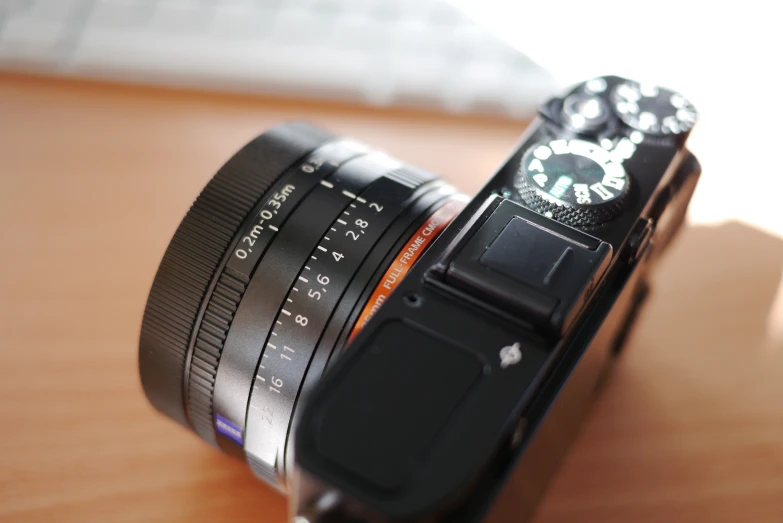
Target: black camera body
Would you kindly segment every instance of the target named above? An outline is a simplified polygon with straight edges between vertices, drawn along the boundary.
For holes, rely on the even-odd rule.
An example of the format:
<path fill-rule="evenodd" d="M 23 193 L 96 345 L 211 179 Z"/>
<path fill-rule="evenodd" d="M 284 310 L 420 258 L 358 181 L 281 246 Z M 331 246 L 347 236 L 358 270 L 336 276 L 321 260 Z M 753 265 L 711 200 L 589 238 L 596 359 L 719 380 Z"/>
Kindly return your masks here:
<path fill-rule="evenodd" d="M 639 136 L 643 131 L 623 122 L 618 111 L 620 85 L 634 85 L 643 101 L 645 91 L 661 103 L 680 96 L 662 89 L 640 87 L 613 76 L 581 84 L 565 97 L 548 101 L 511 156 L 432 246 L 309 396 L 297 431 L 296 459 L 303 471 L 299 511 L 317 513 L 325 492 L 337 492 L 341 501 L 328 510 L 348 521 L 525 521 L 543 493 L 593 397 L 602 375 L 620 350 L 647 292 L 647 274 L 651 262 L 678 230 L 701 170 L 697 160 L 684 146 L 687 129 Z M 514 202 L 504 195 L 556 188 L 579 176 L 567 171 L 581 168 L 584 181 L 605 179 L 613 193 L 625 192 L 615 215 L 602 222 L 598 212 L 567 208 L 561 199 L 532 194 L 530 201 Z M 541 161 L 529 152 L 559 141 L 581 140 L 601 150 L 594 163 L 606 162 L 602 141 L 627 174 L 624 185 L 612 184 L 614 172 L 592 173 L 591 151 L 556 146 L 538 150 Z M 598 122 L 574 125 L 575 105 L 601 104 L 588 110 Z M 587 185 L 587 193 L 605 207 L 603 190 Z M 669 116 L 665 106 L 652 113 L 660 121 Z M 530 163 L 535 164 L 530 177 L 519 180 Z M 695 119 L 681 112 L 682 128 Z M 553 219 L 568 212 L 567 226 Z M 546 165 L 558 154 L 567 161 Z"/>
<path fill-rule="evenodd" d="M 246 460 L 258 477 L 290 494 L 291 516 L 298 522 L 435 522 L 526 521 L 536 507 L 614 358 L 621 350 L 647 294 L 649 269 L 680 228 L 700 174 L 700 165 L 684 145 L 697 116 L 692 104 L 676 92 L 608 75 L 590 80 L 547 102 L 508 159 L 475 197 L 469 200 L 433 175 L 307 125 L 282 126 L 254 140 L 233 157 L 204 189 L 175 234 L 153 284 L 142 326 L 139 356 L 142 385 L 153 406 L 224 451 Z"/>

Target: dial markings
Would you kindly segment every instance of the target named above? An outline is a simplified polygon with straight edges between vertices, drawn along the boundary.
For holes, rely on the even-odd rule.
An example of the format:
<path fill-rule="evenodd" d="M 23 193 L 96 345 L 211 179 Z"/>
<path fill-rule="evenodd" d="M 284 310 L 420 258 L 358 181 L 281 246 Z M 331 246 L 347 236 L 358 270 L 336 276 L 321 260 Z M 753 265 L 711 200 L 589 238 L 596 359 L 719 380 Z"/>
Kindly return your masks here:
<path fill-rule="evenodd" d="M 627 125 L 633 129 L 656 135 L 675 135 L 689 131 L 696 122 L 697 114 L 692 104 L 680 94 L 664 88 L 630 81 L 626 81 L 618 85 L 612 93 L 611 97 L 615 111 L 623 121 Z"/>
<path fill-rule="evenodd" d="M 335 184 L 326 180 L 326 176 L 331 176 L 338 167 L 349 160 L 367 152 L 366 148 L 352 141 L 342 140 L 326 144 L 311 153 L 299 163 L 298 167 L 286 175 L 276 187 L 272 188 L 254 212 L 251 222 L 247 225 L 227 264 L 230 268 L 249 279 L 278 231 L 301 201 L 316 188 L 332 188 Z"/>
<path fill-rule="evenodd" d="M 605 91 L 607 87 L 607 83 L 605 79 L 600 77 L 598 77 L 591 80 L 586 83 L 586 88 L 590 91 L 594 93 L 601 93 Z"/>
<path fill-rule="evenodd" d="M 582 225 L 611 218 L 621 208 L 617 203 L 626 193 L 628 181 L 622 162 L 632 157 L 636 151 L 637 145 L 629 138 L 621 138 L 616 144 L 607 138 L 599 144 L 579 139 L 558 139 L 545 144 L 533 145 L 523 156 L 518 177 L 515 183 L 523 200 L 534 209 L 570 225 Z M 569 209 L 577 209 L 577 213 Z"/>
<path fill-rule="evenodd" d="M 544 168 L 542 162 L 537 158 L 533 160 L 532 160 L 528 166 L 528 169 L 532 171 L 543 172 Z"/>
<path fill-rule="evenodd" d="M 245 446 L 257 456 L 261 456 L 274 470 L 281 466 L 275 464 L 285 444 L 286 432 L 301 384 L 313 353 L 345 290 L 368 253 L 401 210 L 400 203 L 408 200 L 418 186 L 401 185 L 394 177 L 380 177 L 357 195 L 357 188 L 334 180 L 332 198 L 338 193 L 351 199 L 347 201 L 340 199 L 344 208 L 334 213 L 331 224 L 318 224 L 325 232 L 311 253 L 298 268 L 295 281 L 297 287 L 291 287 L 282 308 L 278 309 L 273 344 L 281 349 L 276 351 L 281 357 L 274 356 L 273 349 L 269 348 L 260 371 L 250 402 L 258 407 L 248 419 L 248 433 Z M 325 252 L 328 256 L 316 255 L 317 251 Z"/>

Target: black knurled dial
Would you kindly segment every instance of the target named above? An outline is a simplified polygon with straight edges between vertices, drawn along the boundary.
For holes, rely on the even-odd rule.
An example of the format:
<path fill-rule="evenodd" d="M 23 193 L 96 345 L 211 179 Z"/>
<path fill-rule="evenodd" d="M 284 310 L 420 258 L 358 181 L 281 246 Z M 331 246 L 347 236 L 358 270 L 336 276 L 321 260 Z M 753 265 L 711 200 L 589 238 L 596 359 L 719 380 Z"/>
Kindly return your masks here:
<path fill-rule="evenodd" d="M 586 228 L 602 224 L 612 219 L 622 210 L 624 198 L 628 191 L 629 179 L 620 161 L 600 145 L 580 139 L 559 139 L 546 143 L 537 143 L 524 153 L 514 185 L 525 204 L 537 212 L 565 224 L 577 227 Z"/>

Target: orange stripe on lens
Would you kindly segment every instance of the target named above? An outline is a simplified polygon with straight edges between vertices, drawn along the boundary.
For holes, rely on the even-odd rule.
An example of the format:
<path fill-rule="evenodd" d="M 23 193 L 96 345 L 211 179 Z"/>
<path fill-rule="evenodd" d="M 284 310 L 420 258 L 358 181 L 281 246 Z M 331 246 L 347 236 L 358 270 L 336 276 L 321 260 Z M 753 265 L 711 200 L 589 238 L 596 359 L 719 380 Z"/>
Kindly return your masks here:
<path fill-rule="evenodd" d="M 444 205 L 431 215 L 412 236 L 399 252 L 385 273 L 371 296 L 365 305 L 349 337 L 349 342 L 355 337 L 374 315 L 383 303 L 400 283 L 411 268 L 424 252 L 431 242 L 435 240 L 446 227 L 459 213 L 464 208 L 465 202 L 453 200 Z"/>

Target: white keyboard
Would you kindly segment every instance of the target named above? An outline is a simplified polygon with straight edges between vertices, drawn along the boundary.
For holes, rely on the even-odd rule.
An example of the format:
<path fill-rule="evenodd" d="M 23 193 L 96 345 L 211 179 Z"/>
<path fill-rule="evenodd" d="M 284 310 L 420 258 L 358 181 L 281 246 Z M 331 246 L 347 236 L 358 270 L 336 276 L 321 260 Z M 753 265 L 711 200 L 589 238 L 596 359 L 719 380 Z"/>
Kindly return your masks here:
<path fill-rule="evenodd" d="M 528 117 L 542 99 L 552 94 L 556 84 L 545 70 L 446 3 L 436 0 L 0 0 L 0 69 L 16 70 L 202 89 L 263 93 L 306 98 L 349 100 L 374 105 L 425 107 L 453 112 L 501 114 L 512 117 Z"/>

